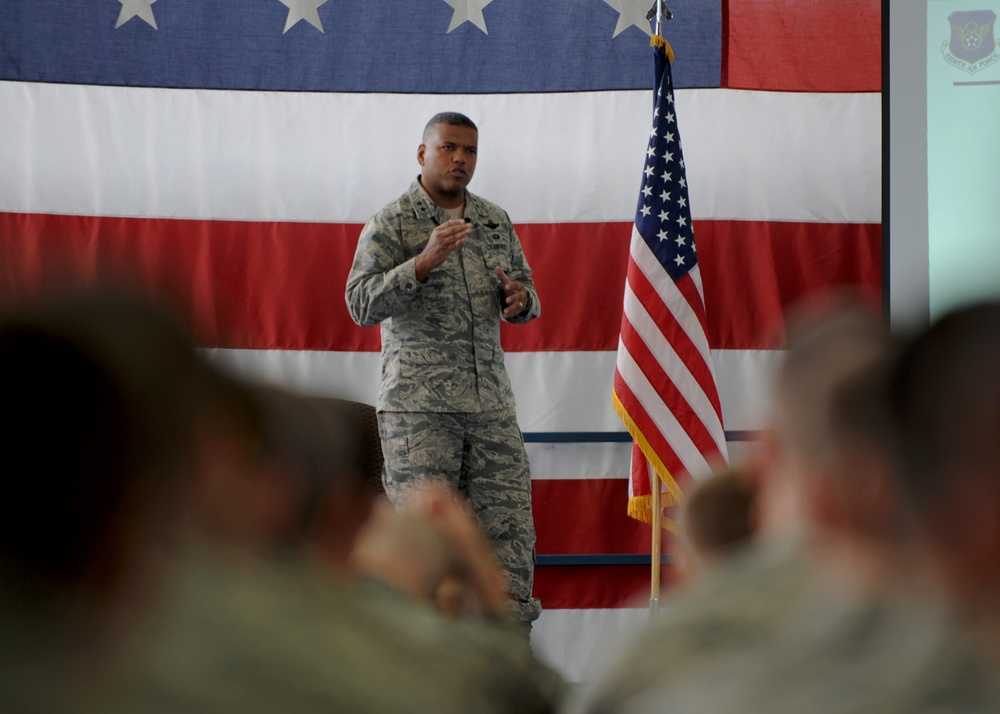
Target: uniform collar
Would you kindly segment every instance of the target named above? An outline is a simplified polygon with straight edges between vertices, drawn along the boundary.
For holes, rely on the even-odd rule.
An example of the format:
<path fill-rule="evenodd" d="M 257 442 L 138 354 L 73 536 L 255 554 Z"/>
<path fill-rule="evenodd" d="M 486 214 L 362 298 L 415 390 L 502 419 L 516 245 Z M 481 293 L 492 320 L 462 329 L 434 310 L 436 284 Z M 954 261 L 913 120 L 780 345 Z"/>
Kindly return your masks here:
<path fill-rule="evenodd" d="M 451 219 L 444 209 L 434 202 L 421 184 L 418 177 L 412 183 L 408 193 L 417 218 L 434 218 L 439 224 Z M 465 194 L 465 215 L 472 219 L 474 223 L 480 223 L 486 216 L 482 203 L 477 197 L 466 189 Z"/>

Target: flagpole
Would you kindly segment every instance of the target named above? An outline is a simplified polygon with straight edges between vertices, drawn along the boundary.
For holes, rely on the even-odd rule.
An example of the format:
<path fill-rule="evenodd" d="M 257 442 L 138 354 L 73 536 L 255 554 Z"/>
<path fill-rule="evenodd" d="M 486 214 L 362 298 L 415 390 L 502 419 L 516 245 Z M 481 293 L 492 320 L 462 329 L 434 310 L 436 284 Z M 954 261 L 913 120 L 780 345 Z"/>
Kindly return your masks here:
<path fill-rule="evenodd" d="M 661 485 L 660 480 L 651 463 L 647 459 L 647 466 L 650 482 L 652 524 L 651 557 L 651 584 L 650 613 L 651 619 L 655 619 L 659 610 L 660 600 L 662 526 Z"/>
<path fill-rule="evenodd" d="M 651 463 L 647 459 L 647 466 L 650 482 L 652 523 L 651 544 L 651 594 L 649 608 L 651 619 L 655 619 L 659 611 L 660 603 L 662 532 L 662 505 L 661 501 L 662 487 L 659 477 Z M 655 14 L 655 35 L 662 38 L 662 25 L 664 17 L 664 9 L 663 0 L 654 0 Z"/>

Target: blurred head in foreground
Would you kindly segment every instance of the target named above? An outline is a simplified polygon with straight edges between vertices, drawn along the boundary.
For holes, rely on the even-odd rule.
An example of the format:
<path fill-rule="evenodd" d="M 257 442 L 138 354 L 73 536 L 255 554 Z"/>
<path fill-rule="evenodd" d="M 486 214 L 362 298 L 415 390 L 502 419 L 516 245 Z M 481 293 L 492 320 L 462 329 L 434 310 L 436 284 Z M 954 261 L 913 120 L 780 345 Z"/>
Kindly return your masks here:
<path fill-rule="evenodd" d="M 883 398 L 897 438 L 896 455 L 901 486 L 917 514 L 918 523 L 938 574 L 963 605 L 994 614 L 1000 601 L 1000 303 L 970 305 L 946 315 L 906 345 L 889 366 L 885 376 Z"/>
<path fill-rule="evenodd" d="M 190 465 L 193 432 L 206 372 L 184 330 L 170 317 L 138 298 L 112 293 L 91 293 L 53 301 L 13 313 L 0 320 L 0 390 L 3 418 L 0 439 L 9 476 L 0 508 L 0 562 L 21 575 L 4 581 L 29 593 L 46 595 L 82 589 L 96 595 L 109 595 L 127 580 L 146 543 L 158 540 Z"/>
<path fill-rule="evenodd" d="M 193 443 L 207 373 L 185 331 L 173 319 L 143 300 L 119 293 L 91 292 L 38 303 L 0 316 L 0 450 L 4 455 L 5 491 L 0 503 L 0 618 L 5 696 L 17 690 L 40 707 L 43 696 L 63 696 L 76 702 L 67 678 L 91 683 L 105 673 L 123 638 L 150 603 L 166 555 L 172 551 L 191 470 Z"/>
<path fill-rule="evenodd" d="M 686 575 L 694 575 L 717 562 L 722 562 L 741 550 L 752 541 L 755 529 L 755 483 L 750 474 L 738 468 L 730 468 L 714 474 L 696 484 L 687 496 L 682 508 L 681 528 L 683 537 L 681 568 Z"/>
<path fill-rule="evenodd" d="M 349 568 L 349 555 L 359 531 L 370 515 L 374 496 L 370 482 L 372 446 L 366 439 L 362 413 L 357 403 L 330 397 L 308 396 L 272 387 L 256 387 L 253 392 L 261 408 L 264 431 L 264 449 L 284 488 L 285 511 L 274 532 L 274 546 L 289 550 L 305 551 L 332 566 L 335 571 L 344 575 Z"/>
<path fill-rule="evenodd" d="M 762 531 L 770 535 L 803 535 L 813 540 L 834 534 L 839 536 L 880 537 L 879 531 L 896 521 L 892 480 L 857 448 L 856 431 L 845 420 L 834 428 L 833 403 L 840 390 L 887 355 L 891 345 L 887 332 L 867 306 L 841 299 L 801 308 L 790 315 L 787 352 L 775 380 L 771 426 L 766 432 L 761 461 L 760 515 Z"/>

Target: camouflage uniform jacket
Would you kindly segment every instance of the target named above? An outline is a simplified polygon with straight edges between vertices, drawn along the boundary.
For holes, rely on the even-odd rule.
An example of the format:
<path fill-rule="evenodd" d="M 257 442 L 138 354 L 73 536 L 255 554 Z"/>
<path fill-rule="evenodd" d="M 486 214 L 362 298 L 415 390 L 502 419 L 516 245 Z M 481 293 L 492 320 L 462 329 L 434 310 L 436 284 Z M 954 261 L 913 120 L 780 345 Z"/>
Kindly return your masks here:
<path fill-rule="evenodd" d="M 801 549 L 773 544 L 755 547 L 698 581 L 625 651 L 592 688 L 564 711 L 573 714 L 650 714 L 656 712 L 767 712 L 771 714 L 810 712 L 855 712 L 902 713 L 998 711 L 995 685 L 979 652 L 930 593 L 913 581 L 894 592 L 848 588 Z"/>
<path fill-rule="evenodd" d="M 505 210 L 466 191 L 465 214 L 475 227 L 464 246 L 431 272 L 425 284 L 416 280 L 414 259 L 424 248 L 434 227 L 450 219 L 446 212 L 432 201 L 416 179 L 405 194 L 379 211 L 363 229 L 347 283 L 346 298 L 351 317 L 361 326 L 381 325 L 382 351 L 382 383 L 376 407 L 380 411 L 439 412 L 474 412 L 513 408 L 513 394 L 505 368 L 499 329 L 501 302 L 495 268 L 498 264 L 511 279 L 520 281 L 528 290 L 528 305 L 511 323 L 524 323 L 540 315 L 540 305 L 520 243 Z"/>

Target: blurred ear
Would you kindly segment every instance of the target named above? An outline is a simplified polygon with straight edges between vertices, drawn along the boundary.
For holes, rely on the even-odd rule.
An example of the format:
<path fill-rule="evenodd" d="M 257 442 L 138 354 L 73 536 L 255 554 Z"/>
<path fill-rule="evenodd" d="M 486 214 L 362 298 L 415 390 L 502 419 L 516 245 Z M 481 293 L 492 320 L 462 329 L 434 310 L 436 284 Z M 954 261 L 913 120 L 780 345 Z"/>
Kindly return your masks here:
<path fill-rule="evenodd" d="M 425 161 L 426 149 L 427 148 L 425 144 L 421 143 L 418 148 L 417 153 L 417 157 L 418 163 L 421 167 L 424 166 Z"/>
<path fill-rule="evenodd" d="M 206 432 L 198 442 L 195 455 L 195 474 L 190 504 L 196 527 L 205 533 L 229 543 L 254 548 L 268 545 L 288 530 L 297 497 L 286 474 L 264 460 L 255 445 L 249 444 L 240 436 L 222 429 Z"/>
<path fill-rule="evenodd" d="M 309 537 L 318 548 L 321 554 L 334 565 L 344 571 L 350 569 L 350 555 L 359 536 L 372 514 L 375 507 L 376 500 L 371 490 L 362 484 L 352 482 L 342 490 L 325 499 L 316 517 L 310 527 Z"/>
<path fill-rule="evenodd" d="M 821 528 L 828 531 L 871 540 L 889 541 L 898 537 L 901 527 L 901 504 L 895 478 L 888 460 L 877 450 L 863 445 L 844 450 L 833 465 L 811 481 L 807 496 L 812 517 Z"/>
<path fill-rule="evenodd" d="M 761 438 L 749 452 L 746 460 L 750 471 L 757 474 L 766 474 L 775 468 L 781 459 L 781 450 L 780 438 L 774 428 L 767 428 L 762 433 Z"/>
<path fill-rule="evenodd" d="M 801 482 L 803 478 L 800 465 L 795 463 L 780 432 L 776 428 L 765 429 L 757 446 L 746 460 L 746 470 L 754 474 L 756 495 L 754 516 L 756 531 L 763 533 L 787 533 L 800 529 L 802 505 L 800 501 Z"/>
<path fill-rule="evenodd" d="M 685 536 L 671 534 L 669 537 L 670 551 L 673 555 L 673 571 L 675 578 L 673 585 L 680 587 L 689 586 L 696 578 L 700 565 L 694 552 Z"/>

